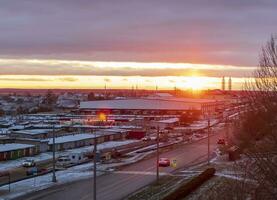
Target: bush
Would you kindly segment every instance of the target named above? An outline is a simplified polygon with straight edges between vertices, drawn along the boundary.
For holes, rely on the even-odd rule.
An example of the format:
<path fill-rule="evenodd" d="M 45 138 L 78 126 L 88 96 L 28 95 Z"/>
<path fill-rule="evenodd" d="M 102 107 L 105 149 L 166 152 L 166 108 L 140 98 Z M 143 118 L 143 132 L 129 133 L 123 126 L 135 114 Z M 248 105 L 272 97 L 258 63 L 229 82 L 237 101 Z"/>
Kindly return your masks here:
<path fill-rule="evenodd" d="M 200 186 L 206 181 L 210 179 L 215 173 L 215 169 L 213 168 L 209 168 L 196 177 L 192 179 L 188 182 L 182 185 L 177 189 L 164 198 L 163 200 L 177 200 L 185 197 L 195 190 Z"/>

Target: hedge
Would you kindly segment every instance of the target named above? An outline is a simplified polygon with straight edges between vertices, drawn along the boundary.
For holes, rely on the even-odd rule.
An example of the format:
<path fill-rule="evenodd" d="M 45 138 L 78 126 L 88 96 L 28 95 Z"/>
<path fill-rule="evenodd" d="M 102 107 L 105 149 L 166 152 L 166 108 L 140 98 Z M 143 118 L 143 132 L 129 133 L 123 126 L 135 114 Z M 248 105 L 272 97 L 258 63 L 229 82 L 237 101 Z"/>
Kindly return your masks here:
<path fill-rule="evenodd" d="M 173 192 L 166 196 L 163 200 L 176 200 L 181 199 L 185 197 L 195 190 L 200 186 L 206 181 L 210 179 L 210 178 L 214 176 L 216 170 L 213 168 L 208 168 L 200 174 L 192 179 L 188 182 L 182 185 L 177 189 Z"/>

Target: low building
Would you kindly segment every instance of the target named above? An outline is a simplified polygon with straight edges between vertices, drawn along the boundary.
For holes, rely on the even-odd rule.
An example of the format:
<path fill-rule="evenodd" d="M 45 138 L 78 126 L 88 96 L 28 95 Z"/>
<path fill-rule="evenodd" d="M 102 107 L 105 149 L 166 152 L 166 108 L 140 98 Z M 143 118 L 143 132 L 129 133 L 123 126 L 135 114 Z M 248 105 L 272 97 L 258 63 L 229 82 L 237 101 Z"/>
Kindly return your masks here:
<path fill-rule="evenodd" d="M 44 139 L 52 137 L 53 133 L 53 129 L 23 129 L 25 130 L 13 131 L 10 134 L 10 136 L 13 138 L 19 138 L 36 139 Z M 55 130 L 55 133 L 60 135 L 60 130 Z"/>
<path fill-rule="evenodd" d="M 99 137 L 98 142 L 99 143 L 110 141 L 121 140 L 125 140 L 127 135 L 129 131 L 130 130 L 125 129 L 115 128 L 111 128 L 107 129 L 104 129 L 100 131 L 98 131 L 96 132 Z M 102 136 L 102 140 L 101 138 Z"/>
<path fill-rule="evenodd" d="M 56 149 L 57 151 L 61 151 L 69 149 L 77 148 L 94 144 L 94 140 L 95 136 L 94 134 L 75 134 L 73 135 L 69 135 L 55 138 L 55 143 Z M 48 149 L 52 151 L 53 149 L 53 139 L 47 139 L 44 141 L 48 141 L 49 147 Z"/>
<path fill-rule="evenodd" d="M 38 150 L 36 146 L 35 145 L 23 144 L 14 143 L 10 143 L 8 144 L 0 144 L 0 161 L 11 160 L 27 156 L 32 156 L 37 154 L 38 152 Z"/>
<path fill-rule="evenodd" d="M 16 143 L 27 144 L 35 145 L 38 149 L 39 153 L 47 152 L 48 150 L 48 142 L 43 140 L 37 139 L 30 139 L 20 138 L 16 138 L 18 139 L 14 139 L 15 144 Z"/>
<path fill-rule="evenodd" d="M 56 149 L 57 151 L 61 151 L 63 150 L 77 148 L 94 144 L 95 139 L 96 140 L 98 145 L 99 144 L 104 143 L 104 142 L 120 140 L 125 140 L 129 131 L 130 130 L 113 128 L 109 129 L 105 129 L 96 131 L 92 133 L 82 133 L 78 134 L 78 133 L 72 135 L 68 135 L 60 137 L 55 137 Z M 50 138 L 42 141 L 48 141 L 49 146 L 48 150 L 52 150 L 53 142 L 53 140 L 54 139 Z"/>

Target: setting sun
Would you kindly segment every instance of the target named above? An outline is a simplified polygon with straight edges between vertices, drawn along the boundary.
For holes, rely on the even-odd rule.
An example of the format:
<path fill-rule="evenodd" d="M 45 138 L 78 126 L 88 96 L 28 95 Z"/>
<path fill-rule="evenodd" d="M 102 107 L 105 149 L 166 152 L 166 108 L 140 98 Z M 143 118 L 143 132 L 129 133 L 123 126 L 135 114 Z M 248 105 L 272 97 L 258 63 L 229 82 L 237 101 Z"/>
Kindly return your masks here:
<path fill-rule="evenodd" d="M 185 87 L 191 89 L 196 90 L 200 90 L 204 88 L 205 84 L 205 79 L 200 77 L 187 77 L 185 84 Z"/>

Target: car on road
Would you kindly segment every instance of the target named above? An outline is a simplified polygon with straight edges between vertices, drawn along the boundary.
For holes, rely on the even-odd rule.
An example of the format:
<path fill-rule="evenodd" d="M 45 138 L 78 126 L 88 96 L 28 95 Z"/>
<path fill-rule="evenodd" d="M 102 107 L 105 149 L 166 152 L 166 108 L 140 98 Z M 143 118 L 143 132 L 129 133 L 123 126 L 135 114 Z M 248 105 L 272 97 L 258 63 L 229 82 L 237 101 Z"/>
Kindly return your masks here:
<path fill-rule="evenodd" d="M 218 139 L 217 144 L 220 145 L 225 145 L 226 143 L 225 139 L 221 138 L 222 139 Z"/>
<path fill-rule="evenodd" d="M 28 168 L 27 172 L 26 170 L 26 175 L 29 176 L 38 175 L 39 174 L 46 173 L 48 170 L 44 168 L 43 168 L 31 167 L 33 168 Z"/>
<path fill-rule="evenodd" d="M 22 166 L 25 167 L 32 167 L 36 166 L 36 165 L 35 161 L 31 159 L 26 159 L 28 160 L 23 161 Z"/>
<path fill-rule="evenodd" d="M 166 167 L 170 166 L 170 159 L 166 158 L 160 158 L 158 163 L 159 165 L 159 167 Z"/>
<path fill-rule="evenodd" d="M 151 137 L 145 137 L 141 139 L 143 140 L 141 141 L 151 141 Z"/>

